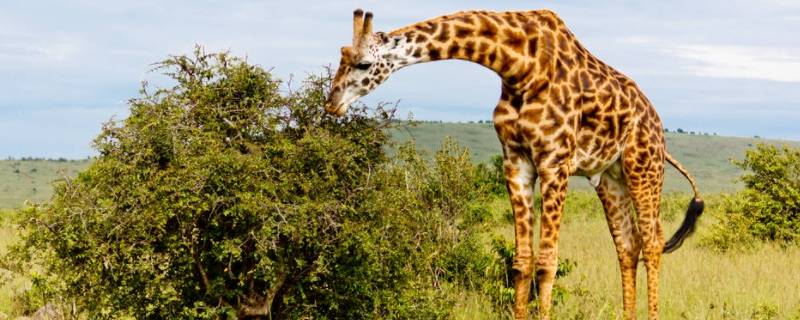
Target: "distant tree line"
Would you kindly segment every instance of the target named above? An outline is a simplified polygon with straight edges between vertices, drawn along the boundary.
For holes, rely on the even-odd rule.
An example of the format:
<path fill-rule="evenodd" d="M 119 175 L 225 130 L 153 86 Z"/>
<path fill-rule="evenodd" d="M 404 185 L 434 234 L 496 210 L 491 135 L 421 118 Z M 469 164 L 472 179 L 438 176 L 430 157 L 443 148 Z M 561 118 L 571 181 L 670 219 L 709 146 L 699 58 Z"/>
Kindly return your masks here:
<path fill-rule="evenodd" d="M 68 159 L 64 157 L 53 158 L 45 157 L 38 157 L 28 156 L 17 158 L 9 156 L 10 157 L 6 157 L 5 161 L 44 161 L 59 162 L 80 161 L 84 161 L 92 158 L 87 156 L 85 159 Z"/>
<path fill-rule="evenodd" d="M 432 120 L 413 120 L 413 122 L 418 123 L 432 123 L 439 124 L 448 123 L 465 124 L 463 123 L 472 124 L 493 124 L 493 120 L 482 120 L 454 121 Z M 663 132 L 669 133 L 686 134 L 691 135 L 714 136 L 718 136 L 718 133 L 714 132 L 693 131 L 687 130 L 682 129 L 684 128 L 679 128 L 671 130 L 665 127 Z M 758 138 L 762 138 L 756 134 L 753 138 L 760 139 Z M 400 120 L 393 120 L 396 121 L 402 121 Z"/>
<path fill-rule="evenodd" d="M 454 121 L 432 120 L 413 120 L 413 122 L 420 123 L 427 123 L 442 124 L 446 123 L 465 124 L 463 123 L 472 124 L 491 124 L 494 122 L 491 120 L 480 120 L 474 121 L 476 120 L 460 121 Z M 404 120 L 402 120 L 392 120 L 395 122 L 400 122 Z"/>
<path fill-rule="evenodd" d="M 707 132 L 695 131 L 687 131 L 681 128 L 675 129 L 677 130 L 672 130 L 672 131 L 665 127 L 663 132 L 672 133 L 684 134 L 695 135 L 700 135 L 711 136 L 711 135 L 715 136 L 719 135 L 716 132 L 712 133 Z"/>

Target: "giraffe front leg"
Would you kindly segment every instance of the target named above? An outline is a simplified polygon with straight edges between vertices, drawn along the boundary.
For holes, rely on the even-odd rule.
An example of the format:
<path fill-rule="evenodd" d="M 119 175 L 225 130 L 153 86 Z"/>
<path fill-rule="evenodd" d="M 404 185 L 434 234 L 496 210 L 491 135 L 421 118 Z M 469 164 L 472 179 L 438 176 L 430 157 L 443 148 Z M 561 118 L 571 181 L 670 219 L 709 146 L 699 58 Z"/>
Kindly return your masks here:
<path fill-rule="evenodd" d="M 541 178 L 542 208 L 540 227 L 540 237 L 538 257 L 536 265 L 536 273 L 539 292 L 539 313 L 540 319 L 549 319 L 552 302 L 552 293 L 558 262 L 558 244 L 560 224 L 567 187 L 569 172 L 569 165 L 562 165 L 556 168 L 539 168 L 539 174 Z"/>
<path fill-rule="evenodd" d="M 515 254 L 512 267 L 515 272 L 513 277 L 515 293 L 513 310 L 515 319 L 527 319 L 528 315 L 527 305 L 529 301 L 529 294 L 532 278 L 533 267 L 532 244 L 532 204 L 533 184 L 536 178 L 536 173 L 530 160 L 527 155 L 520 154 L 509 148 L 504 147 L 504 168 L 508 191 L 514 216 L 515 234 Z"/>

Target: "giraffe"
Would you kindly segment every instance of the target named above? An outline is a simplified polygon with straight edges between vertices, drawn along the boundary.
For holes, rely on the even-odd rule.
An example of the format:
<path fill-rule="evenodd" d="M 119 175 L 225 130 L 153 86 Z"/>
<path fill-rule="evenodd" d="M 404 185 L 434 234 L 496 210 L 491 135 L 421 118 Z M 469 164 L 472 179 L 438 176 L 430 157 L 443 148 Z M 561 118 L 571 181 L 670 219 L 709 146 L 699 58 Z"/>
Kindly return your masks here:
<path fill-rule="evenodd" d="M 357 9 L 353 17 L 353 44 L 341 48 L 341 60 L 324 107 L 327 112 L 339 116 L 343 115 L 351 103 L 373 90 L 397 70 L 413 64 L 449 59 L 472 61 L 493 70 L 502 80 L 501 96 L 493 112 L 493 121 L 503 152 L 506 183 L 514 217 L 515 241 L 515 256 L 513 261 L 515 298 L 512 310 L 516 319 L 527 319 L 530 287 L 535 273 L 538 289 L 538 314 L 541 319 L 550 319 L 551 296 L 557 265 L 559 231 L 569 175 L 585 176 L 596 190 L 604 209 L 608 226 L 617 252 L 622 279 L 624 318 L 634 319 L 636 270 L 641 254 L 647 271 L 648 313 L 650 319 L 658 319 L 658 277 L 662 254 L 676 250 L 691 233 L 703 209 L 703 202 L 693 177 L 666 150 L 661 121 L 653 106 L 633 81 L 589 53 L 554 12 L 546 10 L 515 12 L 463 11 L 412 24 L 387 33 L 372 31 L 372 13 Z M 659 208 L 665 161 L 673 165 L 690 183 L 694 194 L 682 224 L 668 242 L 664 243 Z M 533 188 L 538 179 L 542 198 L 538 253 L 533 256 Z"/>

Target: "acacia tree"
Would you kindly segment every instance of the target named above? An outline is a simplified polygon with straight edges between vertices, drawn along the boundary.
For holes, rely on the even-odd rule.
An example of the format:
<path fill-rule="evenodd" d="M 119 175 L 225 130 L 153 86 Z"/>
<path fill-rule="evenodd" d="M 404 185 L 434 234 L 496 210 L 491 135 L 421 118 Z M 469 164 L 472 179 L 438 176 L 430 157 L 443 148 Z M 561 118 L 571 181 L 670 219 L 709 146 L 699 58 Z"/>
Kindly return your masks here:
<path fill-rule="evenodd" d="M 390 146 L 386 128 L 392 124 L 392 112 L 379 106 L 371 113 L 363 106 L 353 108 L 344 119 L 327 116 L 322 110 L 331 76 L 310 76 L 296 91 L 276 80 L 267 71 L 225 54 L 206 54 L 198 49 L 193 56 L 173 56 L 156 66 L 175 81 L 176 86 L 152 91 L 142 89 L 140 98 L 130 100 L 130 117 L 106 124 L 94 142 L 98 155 L 87 169 L 74 178 L 57 182 L 51 202 L 25 208 L 17 218 L 23 236 L 0 261 L 0 267 L 33 274 L 33 287 L 18 300 L 30 310 L 55 301 L 77 306 L 79 317 L 94 318 L 328 318 L 341 319 L 372 318 L 446 318 L 466 289 L 484 293 L 500 312 L 507 310 L 513 294 L 509 281 L 513 256 L 510 244 L 497 238 L 489 249 L 479 235 L 481 226 L 493 215 L 484 205 L 491 193 L 504 188 L 497 161 L 493 169 L 473 164 L 467 151 L 448 139 L 430 162 L 409 143 L 398 147 L 391 159 L 384 152 Z"/>
<path fill-rule="evenodd" d="M 130 117 L 105 124 L 94 145 L 99 155 L 87 170 L 56 185 L 52 202 L 24 209 L 19 222 L 25 233 L 5 261 L 21 271 L 38 264 L 42 269 L 29 296 L 60 297 L 76 303 L 89 318 L 114 318 L 127 315 L 145 318 L 202 318 L 266 316 L 288 318 L 312 316 L 338 318 L 385 317 L 442 317 L 447 299 L 431 299 L 432 282 L 425 280 L 426 268 L 420 261 L 430 261 L 431 252 L 446 252 L 452 242 L 438 242 L 428 231 L 442 228 L 423 223 L 431 218 L 409 202 L 388 209 L 381 197 L 387 193 L 388 180 L 377 178 L 377 172 L 388 161 L 383 151 L 388 139 L 384 129 L 390 123 L 391 113 L 379 107 L 372 115 L 361 106 L 340 119 L 325 115 L 322 108 L 330 77 L 310 76 L 299 89 L 281 93 L 281 83 L 264 70 L 224 54 L 207 54 L 198 49 L 193 56 L 175 56 L 156 66 L 178 84 L 152 92 L 142 89 L 140 98 L 130 100 Z M 413 209 L 419 214 L 399 216 Z"/>
<path fill-rule="evenodd" d="M 722 199 L 721 208 L 724 214 L 719 217 L 719 221 L 705 240 L 706 245 L 721 250 L 752 246 L 760 241 L 776 242 L 782 245 L 797 245 L 800 241 L 800 149 L 785 146 L 779 147 L 770 144 L 761 143 L 746 151 L 744 159 L 733 162 L 745 171 L 740 180 L 744 183 L 744 190 Z"/>
<path fill-rule="evenodd" d="M 742 215 L 748 220 L 750 225 L 749 230 L 752 235 L 758 238 L 776 241 L 797 242 L 800 238 L 800 149 L 792 148 L 786 146 L 779 148 L 773 145 L 761 143 L 754 148 L 746 151 L 745 160 L 735 162 L 738 166 L 748 171 L 741 178 L 745 186 L 741 210 Z"/>

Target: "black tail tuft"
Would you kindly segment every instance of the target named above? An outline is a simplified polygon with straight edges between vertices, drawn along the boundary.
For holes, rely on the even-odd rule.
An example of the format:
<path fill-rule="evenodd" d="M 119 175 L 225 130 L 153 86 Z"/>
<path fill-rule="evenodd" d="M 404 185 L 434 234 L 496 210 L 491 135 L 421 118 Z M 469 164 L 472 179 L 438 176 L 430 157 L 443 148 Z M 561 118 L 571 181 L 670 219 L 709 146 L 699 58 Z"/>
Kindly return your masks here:
<path fill-rule="evenodd" d="M 704 207 L 703 199 L 693 198 L 690 203 L 685 217 L 681 225 L 671 238 L 665 245 L 663 251 L 665 253 L 673 252 L 681 246 L 686 238 L 688 237 L 694 232 L 697 220 L 702 214 Z"/>

